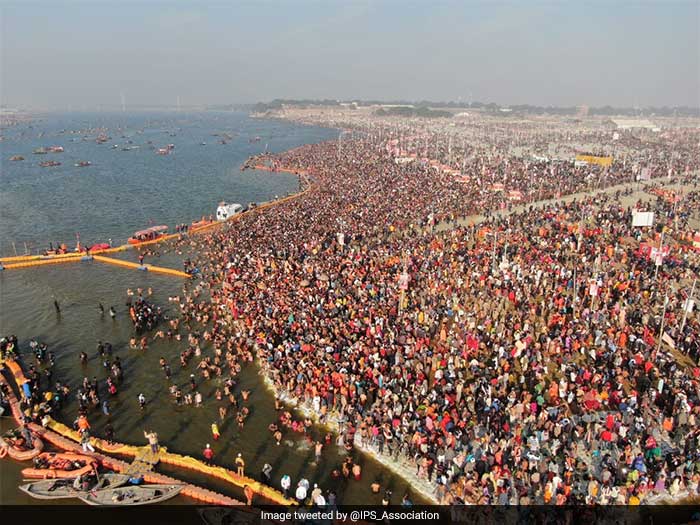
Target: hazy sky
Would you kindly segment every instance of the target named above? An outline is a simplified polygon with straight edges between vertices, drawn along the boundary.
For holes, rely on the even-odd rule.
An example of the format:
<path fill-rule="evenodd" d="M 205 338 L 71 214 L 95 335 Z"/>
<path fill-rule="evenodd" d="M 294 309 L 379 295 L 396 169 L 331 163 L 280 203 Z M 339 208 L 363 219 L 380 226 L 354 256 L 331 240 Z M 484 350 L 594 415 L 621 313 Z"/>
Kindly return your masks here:
<path fill-rule="evenodd" d="M 0 102 L 5 105 L 58 108 L 119 104 L 122 91 L 128 104 L 174 104 L 179 96 L 183 105 L 251 102 L 281 98 L 328 98 L 470 100 L 508 104 L 528 103 L 544 105 L 700 105 L 700 0 L 648 2 L 600 1 L 550 2 L 346 1 L 342 2 L 290 0 L 243 2 L 94 0 L 90 2 L 53 0 L 0 1 Z"/>

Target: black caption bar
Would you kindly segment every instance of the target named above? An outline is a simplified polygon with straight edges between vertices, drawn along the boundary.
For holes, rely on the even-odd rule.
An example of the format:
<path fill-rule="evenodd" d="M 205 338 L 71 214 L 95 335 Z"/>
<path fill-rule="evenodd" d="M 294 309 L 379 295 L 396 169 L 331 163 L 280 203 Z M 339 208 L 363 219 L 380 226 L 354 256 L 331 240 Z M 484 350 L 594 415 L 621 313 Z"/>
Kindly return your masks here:
<path fill-rule="evenodd" d="M 269 506 L 252 508 L 178 505 L 131 507 L 49 506 L 0 506 L 0 515 L 3 523 L 18 525 L 156 525 L 160 524 L 177 525 L 244 525 L 291 524 L 296 525 L 389 524 L 413 523 L 424 525 L 435 523 L 446 524 L 487 525 L 553 524 L 572 525 L 616 524 L 635 525 L 700 524 L 700 506 L 641 506 L 635 507 L 613 506 L 604 507 L 544 506 L 517 507 L 513 506 L 376 506 L 300 507 Z"/>

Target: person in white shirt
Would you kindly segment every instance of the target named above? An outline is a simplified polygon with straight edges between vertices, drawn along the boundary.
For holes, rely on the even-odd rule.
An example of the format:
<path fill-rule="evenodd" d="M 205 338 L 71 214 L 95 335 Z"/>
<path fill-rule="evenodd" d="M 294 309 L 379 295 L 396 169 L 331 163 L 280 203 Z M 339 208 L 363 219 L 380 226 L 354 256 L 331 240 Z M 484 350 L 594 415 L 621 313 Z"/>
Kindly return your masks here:
<path fill-rule="evenodd" d="M 304 502 L 306 500 L 307 494 L 307 487 L 302 484 L 300 481 L 299 483 L 296 490 L 295 496 L 297 500 L 300 504 Z"/>

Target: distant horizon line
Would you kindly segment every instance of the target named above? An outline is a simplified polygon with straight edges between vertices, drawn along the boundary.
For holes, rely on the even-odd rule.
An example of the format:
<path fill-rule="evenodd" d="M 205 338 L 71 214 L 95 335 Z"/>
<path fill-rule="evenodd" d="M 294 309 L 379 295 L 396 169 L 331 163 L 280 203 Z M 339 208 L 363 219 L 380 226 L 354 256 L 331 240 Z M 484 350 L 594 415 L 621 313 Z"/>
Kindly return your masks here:
<path fill-rule="evenodd" d="M 536 109 L 557 110 L 586 109 L 594 111 L 598 109 L 609 109 L 625 111 L 666 110 L 687 110 L 700 111 L 700 105 L 648 105 L 620 106 L 608 104 L 594 106 L 582 104 L 576 105 L 546 105 L 526 103 L 522 104 L 503 104 L 495 102 L 488 102 L 474 101 L 470 102 L 450 100 L 446 101 L 381 99 L 283 99 L 277 98 L 269 101 L 202 104 L 147 104 L 126 104 L 127 110 L 167 109 L 175 112 L 194 109 L 201 110 L 211 110 L 254 109 L 255 107 L 288 105 L 293 106 L 334 106 L 355 104 L 365 106 L 386 105 L 431 106 L 454 109 L 477 109 L 488 107 L 523 109 L 531 108 Z M 121 103 L 95 104 L 67 104 L 59 106 L 27 106 L 2 103 L 0 107 L 0 111 L 7 112 L 14 110 L 18 112 L 54 112 L 73 111 L 77 112 L 111 110 L 118 112 L 125 112 Z"/>

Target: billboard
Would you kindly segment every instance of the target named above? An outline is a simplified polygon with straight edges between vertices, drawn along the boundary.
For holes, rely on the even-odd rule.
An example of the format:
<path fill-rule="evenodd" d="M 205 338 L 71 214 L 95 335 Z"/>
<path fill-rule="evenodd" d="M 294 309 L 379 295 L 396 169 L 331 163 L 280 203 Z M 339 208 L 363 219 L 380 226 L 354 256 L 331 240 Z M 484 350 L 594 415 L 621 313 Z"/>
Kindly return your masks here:
<path fill-rule="evenodd" d="M 654 221 L 654 212 L 646 212 L 634 211 L 632 219 L 632 227 L 643 227 L 652 226 Z"/>
<path fill-rule="evenodd" d="M 583 162 L 590 164 L 594 164 L 602 166 L 607 167 L 611 165 L 614 157 L 608 156 L 603 156 L 587 155 L 577 154 L 574 161 Z"/>

